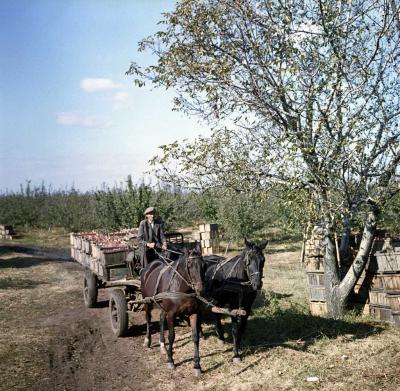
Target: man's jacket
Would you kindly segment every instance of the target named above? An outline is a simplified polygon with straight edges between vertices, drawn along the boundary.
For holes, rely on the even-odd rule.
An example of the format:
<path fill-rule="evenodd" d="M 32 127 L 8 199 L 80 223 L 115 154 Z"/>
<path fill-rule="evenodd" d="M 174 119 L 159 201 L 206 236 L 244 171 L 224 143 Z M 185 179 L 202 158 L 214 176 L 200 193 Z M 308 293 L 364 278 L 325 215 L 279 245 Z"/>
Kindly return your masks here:
<path fill-rule="evenodd" d="M 137 238 L 139 245 L 146 245 L 146 243 L 152 243 L 161 244 L 167 242 L 163 231 L 162 224 L 160 221 L 155 220 L 152 229 L 150 224 L 146 218 L 145 220 L 141 221 L 139 226 Z"/>

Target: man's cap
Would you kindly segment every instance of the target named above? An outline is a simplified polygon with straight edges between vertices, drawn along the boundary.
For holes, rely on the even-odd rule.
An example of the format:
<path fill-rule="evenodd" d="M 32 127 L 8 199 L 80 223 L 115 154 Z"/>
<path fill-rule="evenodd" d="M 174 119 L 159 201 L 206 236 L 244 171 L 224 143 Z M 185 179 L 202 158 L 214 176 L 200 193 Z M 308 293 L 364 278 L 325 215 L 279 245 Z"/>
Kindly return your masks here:
<path fill-rule="evenodd" d="M 145 210 L 144 215 L 146 215 L 152 213 L 154 214 L 155 212 L 155 208 L 153 207 L 149 207 Z"/>

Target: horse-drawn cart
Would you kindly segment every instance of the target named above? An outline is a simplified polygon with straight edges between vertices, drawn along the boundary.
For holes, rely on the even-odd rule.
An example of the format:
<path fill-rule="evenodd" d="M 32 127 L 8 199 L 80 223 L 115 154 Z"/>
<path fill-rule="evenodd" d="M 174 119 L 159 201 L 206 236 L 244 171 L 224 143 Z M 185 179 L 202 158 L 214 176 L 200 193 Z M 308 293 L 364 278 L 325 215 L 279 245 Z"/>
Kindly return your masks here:
<path fill-rule="evenodd" d="M 138 229 L 130 229 L 113 233 L 103 234 L 95 232 L 79 233 L 71 233 L 70 237 L 71 251 L 71 256 L 84 267 L 83 296 L 86 307 L 91 308 L 97 305 L 98 289 L 107 289 L 109 293 L 109 310 L 111 327 L 113 332 L 116 336 L 124 336 L 128 329 L 128 313 L 142 310 L 143 299 L 141 294 L 139 273 L 141 268 L 140 259 L 136 238 Z M 178 232 L 166 233 L 167 243 L 176 249 L 191 248 L 194 243 L 185 242 L 182 234 Z"/>

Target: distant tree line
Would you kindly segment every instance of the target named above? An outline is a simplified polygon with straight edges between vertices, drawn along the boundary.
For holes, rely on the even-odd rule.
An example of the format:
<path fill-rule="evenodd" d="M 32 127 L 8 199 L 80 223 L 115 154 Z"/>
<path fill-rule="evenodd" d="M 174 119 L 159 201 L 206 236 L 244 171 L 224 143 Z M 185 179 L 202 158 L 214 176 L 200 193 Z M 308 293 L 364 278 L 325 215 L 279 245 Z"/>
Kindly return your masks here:
<path fill-rule="evenodd" d="M 130 227 L 137 227 L 143 218 L 143 211 L 150 205 L 155 206 L 159 215 L 169 230 L 206 222 L 219 222 L 222 235 L 229 240 L 240 240 L 245 237 L 252 238 L 260 236 L 268 229 L 279 227 L 292 235 L 301 232 L 302 219 L 289 214 L 275 194 L 267 195 L 255 192 L 247 194 L 230 191 L 210 190 L 203 192 L 189 192 L 166 184 L 150 185 L 143 183 L 135 184 L 129 176 L 124 183 L 111 187 L 104 185 L 98 190 L 82 192 L 72 187 L 68 189 L 55 189 L 44 184 L 34 185 L 29 181 L 17 191 L 0 193 L 0 222 L 18 227 L 49 229 L 55 227 L 61 227 L 71 231 L 80 231 L 96 229 L 113 230 Z"/>
<path fill-rule="evenodd" d="M 283 203 L 279 191 L 263 193 L 257 191 L 245 193 L 228 190 L 216 189 L 200 192 L 189 192 L 168 184 L 149 185 L 142 182 L 137 184 L 133 183 L 132 179 L 129 175 L 124 183 L 111 187 L 103 185 L 100 190 L 81 192 L 73 187 L 69 189 L 55 189 L 44 184 L 36 186 L 29 181 L 17 191 L 0 193 L 0 223 L 13 225 L 17 227 L 50 229 L 54 227 L 60 227 L 70 231 L 80 231 L 96 229 L 113 230 L 138 226 L 143 217 L 143 211 L 150 205 L 156 206 L 158 215 L 164 220 L 167 230 L 191 226 L 206 222 L 215 222 L 219 224 L 222 235 L 227 240 L 240 241 L 244 238 L 261 238 L 268 232 L 272 232 L 277 229 L 287 235 L 300 237 L 306 214 L 303 208 L 296 208 L 297 204 L 305 206 L 307 194 L 299 191 L 292 207 L 287 208 L 287 198 Z M 384 213 L 383 222 L 392 232 L 400 232 L 400 197 L 396 197 Z"/>

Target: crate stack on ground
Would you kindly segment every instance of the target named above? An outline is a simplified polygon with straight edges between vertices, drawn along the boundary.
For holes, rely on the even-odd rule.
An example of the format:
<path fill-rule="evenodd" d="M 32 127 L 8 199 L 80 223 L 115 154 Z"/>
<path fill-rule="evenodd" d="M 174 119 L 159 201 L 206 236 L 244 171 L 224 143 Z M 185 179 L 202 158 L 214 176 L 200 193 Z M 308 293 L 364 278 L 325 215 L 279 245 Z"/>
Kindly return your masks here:
<path fill-rule="evenodd" d="M 0 239 L 12 240 L 13 239 L 13 235 L 15 235 L 15 233 L 12 226 L 10 225 L 0 225 Z"/>
<path fill-rule="evenodd" d="M 324 260 L 323 247 L 323 231 L 321 227 L 315 226 L 312 231 L 309 239 L 305 241 L 304 256 L 304 263 L 306 274 L 308 289 L 310 304 L 310 312 L 314 315 L 323 315 L 327 313 L 324 280 L 324 265 L 323 258 Z"/>
<path fill-rule="evenodd" d="M 120 265 L 125 264 L 125 260 L 129 250 L 128 242 L 137 236 L 138 229 L 125 229 L 118 232 L 110 233 L 106 234 L 92 231 L 92 232 L 70 233 L 71 257 L 76 260 L 84 266 L 89 268 L 94 271 L 98 275 L 108 281 L 117 278 L 122 278 Z"/>
<path fill-rule="evenodd" d="M 202 255 L 211 255 L 215 254 L 219 252 L 219 239 L 218 224 L 203 224 L 199 226 L 200 237 L 200 241 L 202 250 Z"/>
<path fill-rule="evenodd" d="M 391 244 L 380 251 L 376 251 L 370 258 L 367 269 L 371 279 L 368 304 L 370 315 L 376 319 L 400 325 L 400 240 L 394 239 Z"/>

